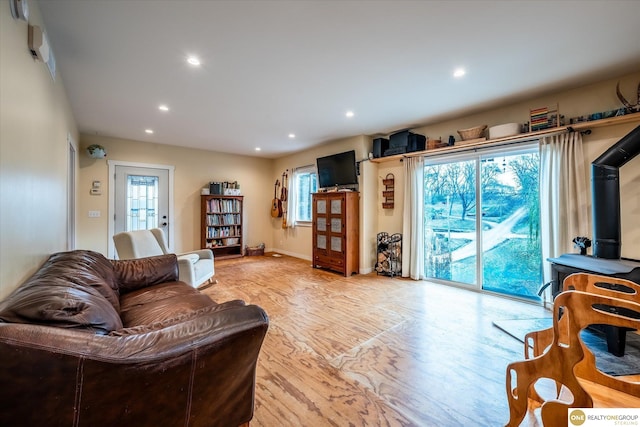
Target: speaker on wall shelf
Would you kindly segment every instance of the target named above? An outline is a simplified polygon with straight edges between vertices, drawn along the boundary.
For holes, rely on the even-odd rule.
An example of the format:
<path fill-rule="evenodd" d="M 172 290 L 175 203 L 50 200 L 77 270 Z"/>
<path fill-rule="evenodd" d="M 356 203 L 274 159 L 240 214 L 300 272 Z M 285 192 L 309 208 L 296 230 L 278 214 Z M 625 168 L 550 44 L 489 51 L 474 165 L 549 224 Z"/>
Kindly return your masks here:
<path fill-rule="evenodd" d="M 378 158 L 383 157 L 384 153 L 389 147 L 389 140 L 385 138 L 377 138 L 373 139 L 373 156 L 374 158 Z"/>
<path fill-rule="evenodd" d="M 410 152 L 420 151 L 424 151 L 426 147 L 426 138 L 424 135 L 416 134 L 412 133 L 409 138 L 408 143 L 408 147 L 407 151 Z"/>
<path fill-rule="evenodd" d="M 404 152 L 410 152 L 421 151 L 425 150 L 426 142 L 426 138 L 424 135 L 416 134 L 407 130 L 395 133 L 390 136 L 390 148 L 399 151 L 404 148 Z"/>

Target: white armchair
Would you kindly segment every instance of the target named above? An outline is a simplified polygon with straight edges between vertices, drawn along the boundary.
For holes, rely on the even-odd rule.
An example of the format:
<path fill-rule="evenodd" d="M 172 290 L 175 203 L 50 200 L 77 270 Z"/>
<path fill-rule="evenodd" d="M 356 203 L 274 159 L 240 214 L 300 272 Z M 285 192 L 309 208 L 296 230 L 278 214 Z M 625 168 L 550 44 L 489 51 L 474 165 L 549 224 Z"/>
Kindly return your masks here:
<path fill-rule="evenodd" d="M 167 249 L 164 233 L 162 229 L 156 228 L 149 230 L 141 230 L 117 233 L 113 238 L 119 259 L 135 259 L 166 254 L 170 253 Z M 177 254 L 179 266 L 179 280 L 186 282 L 195 288 L 199 287 L 203 284 L 211 281 L 215 272 L 214 267 L 214 257 L 211 249 L 202 249 L 181 254 Z"/>

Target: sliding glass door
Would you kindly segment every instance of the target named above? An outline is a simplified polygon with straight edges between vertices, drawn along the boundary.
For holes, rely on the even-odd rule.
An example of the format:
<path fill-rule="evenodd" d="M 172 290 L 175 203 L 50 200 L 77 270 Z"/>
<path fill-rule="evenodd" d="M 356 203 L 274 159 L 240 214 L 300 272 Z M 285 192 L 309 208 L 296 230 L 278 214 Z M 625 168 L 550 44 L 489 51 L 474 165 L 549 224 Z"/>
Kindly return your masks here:
<path fill-rule="evenodd" d="M 448 280 L 471 285 L 477 284 L 477 238 L 475 214 L 476 194 L 476 162 L 472 160 L 463 160 L 425 166 L 425 261 L 426 277 Z"/>
<path fill-rule="evenodd" d="M 538 157 L 537 144 L 527 147 L 509 151 L 474 153 L 463 156 L 440 158 L 435 161 L 428 159 L 425 168 L 425 277 L 444 280 L 527 299 L 539 299 L 536 293 L 542 282 L 539 226 Z"/>
<path fill-rule="evenodd" d="M 493 178 L 481 188 L 483 211 L 482 249 L 483 259 L 482 267 L 483 289 L 538 300 L 537 291 L 542 283 L 542 262 L 540 237 L 539 182 L 539 155 L 536 147 L 535 151 L 492 157 L 486 157 L 482 164 L 485 168 L 494 169 Z"/>

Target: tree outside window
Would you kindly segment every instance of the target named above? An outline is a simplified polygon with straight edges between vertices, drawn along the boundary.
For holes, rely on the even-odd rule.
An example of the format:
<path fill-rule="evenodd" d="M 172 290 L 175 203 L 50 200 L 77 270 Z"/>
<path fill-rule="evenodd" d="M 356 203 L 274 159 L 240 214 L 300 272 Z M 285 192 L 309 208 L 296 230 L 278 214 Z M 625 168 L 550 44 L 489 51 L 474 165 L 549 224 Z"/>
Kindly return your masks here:
<path fill-rule="evenodd" d="M 297 168 L 294 174 L 296 193 L 296 204 L 295 208 L 296 216 L 296 222 L 312 222 L 312 205 L 311 194 L 317 192 L 317 173 L 314 166 L 304 166 L 306 167 Z"/>

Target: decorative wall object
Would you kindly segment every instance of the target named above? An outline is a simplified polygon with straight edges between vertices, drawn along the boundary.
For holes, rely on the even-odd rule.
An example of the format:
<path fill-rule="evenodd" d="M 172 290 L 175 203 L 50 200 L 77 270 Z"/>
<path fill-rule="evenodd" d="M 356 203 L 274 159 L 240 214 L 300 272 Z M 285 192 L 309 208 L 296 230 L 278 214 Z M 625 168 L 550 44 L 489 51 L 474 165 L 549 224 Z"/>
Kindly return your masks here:
<path fill-rule="evenodd" d="M 619 81 L 616 86 L 616 93 L 618 97 L 625 107 L 626 108 L 625 112 L 629 114 L 635 112 L 640 112 L 640 83 L 638 84 L 637 93 L 636 103 L 632 104 L 628 101 L 624 97 L 620 91 Z"/>
<path fill-rule="evenodd" d="M 389 173 L 383 180 L 383 184 L 385 188 L 382 193 L 384 200 L 381 206 L 385 209 L 394 209 L 394 192 L 395 180 L 393 174 Z"/>
<path fill-rule="evenodd" d="M 29 15 L 29 9 L 28 5 L 27 0 L 11 0 L 10 3 L 11 12 L 14 19 L 20 19 L 18 20 L 28 21 Z"/>
<path fill-rule="evenodd" d="M 93 144 L 87 147 L 87 152 L 90 157 L 96 159 L 102 159 L 106 157 L 107 156 L 106 149 L 102 146 L 97 144 Z"/>

